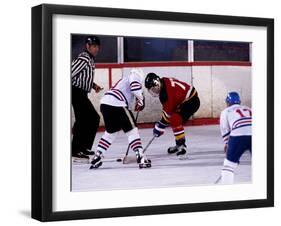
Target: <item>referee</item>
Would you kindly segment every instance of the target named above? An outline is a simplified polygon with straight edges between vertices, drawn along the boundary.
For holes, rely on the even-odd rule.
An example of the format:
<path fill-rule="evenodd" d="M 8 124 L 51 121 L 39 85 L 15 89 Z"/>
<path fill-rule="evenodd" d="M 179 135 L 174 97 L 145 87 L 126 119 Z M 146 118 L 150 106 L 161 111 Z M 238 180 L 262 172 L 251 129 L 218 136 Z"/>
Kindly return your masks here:
<path fill-rule="evenodd" d="M 88 36 L 85 41 L 85 50 L 73 61 L 71 66 L 72 80 L 72 105 L 74 110 L 75 120 L 73 129 L 72 150 L 72 156 L 78 158 L 89 158 L 89 155 L 95 154 L 91 150 L 99 124 L 100 118 L 88 97 L 88 93 L 90 92 L 93 87 L 96 93 L 100 92 L 103 88 L 94 83 L 95 62 L 95 58 L 99 51 L 100 45 L 100 41 L 98 37 L 94 36 Z"/>

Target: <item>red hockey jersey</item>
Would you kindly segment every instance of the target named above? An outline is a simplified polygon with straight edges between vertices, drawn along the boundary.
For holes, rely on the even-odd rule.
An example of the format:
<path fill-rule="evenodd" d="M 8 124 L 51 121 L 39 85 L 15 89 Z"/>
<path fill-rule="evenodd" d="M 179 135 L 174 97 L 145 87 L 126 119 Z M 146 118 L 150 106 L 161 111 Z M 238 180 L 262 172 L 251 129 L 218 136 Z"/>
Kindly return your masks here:
<path fill-rule="evenodd" d="M 172 114 L 173 113 L 177 111 L 182 103 L 193 96 L 196 92 L 196 90 L 190 85 L 184 82 L 178 80 L 174 78 L 168 78 L 165 77 L 161 78 L 161 89 L 159 97 L 161 102 L 163 106 L 163 113 L 162 117 L 161 122 L 167 125 L 170 123 L 170 118 Z"/>

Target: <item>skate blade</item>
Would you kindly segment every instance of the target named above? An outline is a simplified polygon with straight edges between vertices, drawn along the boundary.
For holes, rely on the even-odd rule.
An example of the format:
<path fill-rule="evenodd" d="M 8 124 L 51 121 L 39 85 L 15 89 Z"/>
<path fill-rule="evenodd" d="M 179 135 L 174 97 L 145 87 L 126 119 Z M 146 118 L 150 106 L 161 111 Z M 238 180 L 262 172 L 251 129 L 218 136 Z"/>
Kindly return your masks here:
<path fill-rule="evenodd" d="M 139 167 L 140 169 L 151 168 L 151 164 L 146 164 L 142 165 L 139 165 Z"/>
<path fill-rule="evenodd" d="M 182 154 L 184 155 L 179 155 L 177 156 L 179 160 L 188 160 L 189 158 L 187 154 Z"/>
<path fill-rule="evenodd" d="M 80 163 L 89 164 L 90 163 L 90 159 L 82 158 L 72 157 L 72 161 L 76 163 Z"/>

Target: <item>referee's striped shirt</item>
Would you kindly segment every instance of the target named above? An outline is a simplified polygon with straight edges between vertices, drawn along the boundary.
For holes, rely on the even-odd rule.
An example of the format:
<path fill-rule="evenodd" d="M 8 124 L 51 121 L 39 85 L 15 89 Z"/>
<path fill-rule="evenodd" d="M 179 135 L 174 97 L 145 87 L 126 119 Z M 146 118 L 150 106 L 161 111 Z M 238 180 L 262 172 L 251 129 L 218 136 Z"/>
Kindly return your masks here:
<path fill-rule="evenodd" d="M 90 92 L 92 87 L 93 87 L 94 77 L 94 71 L 95 67 L 94 58 L 86 51 L 80 54 L 72 63 L 71 67 L 72 81 L 72 86 L 74 86 L 82 89 L 88 92 Z"/>

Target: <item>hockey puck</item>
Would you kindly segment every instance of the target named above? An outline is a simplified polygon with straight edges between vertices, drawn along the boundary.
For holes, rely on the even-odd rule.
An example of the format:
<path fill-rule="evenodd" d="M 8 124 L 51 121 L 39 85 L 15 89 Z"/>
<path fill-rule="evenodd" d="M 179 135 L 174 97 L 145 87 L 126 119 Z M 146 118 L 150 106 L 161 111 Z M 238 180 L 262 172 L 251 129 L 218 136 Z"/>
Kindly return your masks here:
<path fill-rule="evenodd" d="M 123 159 L 119 158 L 115 161 L 120 162 L 122 162 L 122 160 Z"/>

